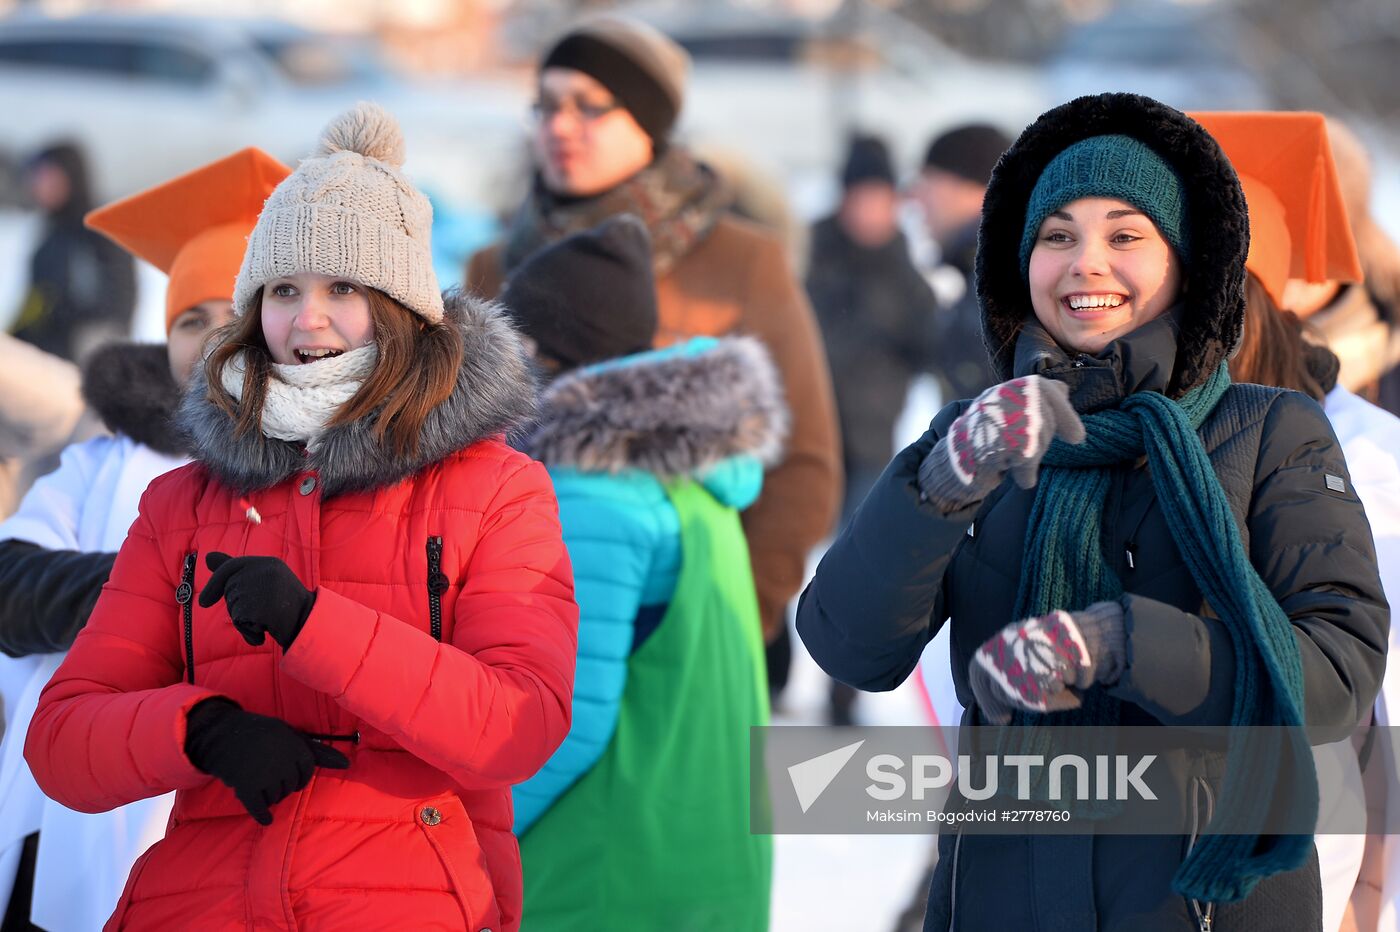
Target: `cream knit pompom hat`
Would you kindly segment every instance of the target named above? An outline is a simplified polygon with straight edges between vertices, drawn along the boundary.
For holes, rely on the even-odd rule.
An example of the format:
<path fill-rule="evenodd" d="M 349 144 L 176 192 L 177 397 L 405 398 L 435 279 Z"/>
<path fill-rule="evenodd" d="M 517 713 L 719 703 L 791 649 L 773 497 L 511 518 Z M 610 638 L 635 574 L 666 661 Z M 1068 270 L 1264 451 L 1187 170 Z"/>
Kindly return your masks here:
<path fill-rule="evenodd" d="M 307 272 L 342 278 L 383 291 L 429 322 L 442 322 L 445 308 L 432 265 L 430 234 L 432 223 L 432 205 L 400 173 L 406 151 L 398 122 L 378 105 L 362 102 L 327 125 L 317 150 L 280 183 L 267 200 L 253 230 L 234 288 L 235 313 L 241 315 L 251 310 L 260 288 L 278 277 Z"/>

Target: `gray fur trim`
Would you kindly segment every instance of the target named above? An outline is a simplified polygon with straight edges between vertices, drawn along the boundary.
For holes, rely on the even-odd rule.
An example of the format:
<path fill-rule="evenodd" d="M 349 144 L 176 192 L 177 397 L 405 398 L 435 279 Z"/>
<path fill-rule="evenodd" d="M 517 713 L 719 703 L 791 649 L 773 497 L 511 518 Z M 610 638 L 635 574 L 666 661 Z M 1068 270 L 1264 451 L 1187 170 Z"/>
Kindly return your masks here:
<path fill-rule="evenodd" d="M 769 467 L 780 459 L 789 428 L 789 415 L 776 369 L 764 345 L 753 337 L 730 337 L 698 355 L 649 356 L 598 370 L 581 370 L 561 376 L 542 393 L 540 420 L 523 447 L 547 465 L 573 467 L 586 471 L 615 473 L 631 467 L 665 478 L 692 475 L 737 454 L 753 455 Z"/>
<path fill-rule="evenodd" d="M 317 451 L 308 457 L 299 445 L 258 435 L 234 436 L 234 420 L 209 401 L 202 369 L 197 373 L 183 399 L 176 421 L 191 441 L 194 458 L 208 467 L 219 480 L 241 492 L 267 488 L 307 468 L 319 471 L 323 496 L 387 487 L 476 442 L 509 431 L 534 413 L 535 386 L 521 341 L 500 306 L 457 291 L 445 294 L 446 322 L 459 328 L 464 344 L 464 360 L 452 395 L 429 415 L 421 433 L 418 449 L 412 456 L 402 457 L 372 436 L 373 417 L 326 430 Z"/>

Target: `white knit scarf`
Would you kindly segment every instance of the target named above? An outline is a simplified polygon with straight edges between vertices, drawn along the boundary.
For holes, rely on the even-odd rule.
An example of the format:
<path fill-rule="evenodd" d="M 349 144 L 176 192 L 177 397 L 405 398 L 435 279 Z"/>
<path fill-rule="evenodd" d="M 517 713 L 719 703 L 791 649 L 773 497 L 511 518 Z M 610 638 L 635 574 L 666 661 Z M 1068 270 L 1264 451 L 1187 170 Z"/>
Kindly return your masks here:
<path fill-rule="evenodd" d="M 373 370 L 378 360 L 378 346 L 372 343 L 338 356 L 308 364 L 273 364 L 261 416 L 261 431 L 266 437 L 303 443 L 311 450 L 315 450 L 326 425 L 346 401 L 353 397 Z M 224 387 L 236 399 L 241 400 L 244 374 L 243 353 L 238 353 L 224 367 L 221 380 Z"/>

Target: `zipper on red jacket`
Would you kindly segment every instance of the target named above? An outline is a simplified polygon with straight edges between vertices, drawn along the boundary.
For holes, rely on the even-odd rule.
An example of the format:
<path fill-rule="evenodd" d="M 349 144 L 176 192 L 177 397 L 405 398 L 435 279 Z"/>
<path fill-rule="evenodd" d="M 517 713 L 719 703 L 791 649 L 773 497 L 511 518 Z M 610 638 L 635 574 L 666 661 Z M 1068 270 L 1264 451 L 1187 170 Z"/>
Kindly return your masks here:
<path fill-rule="evenodd" d="M 193 597 L 193 584 L 198 551 L 193 551 L 185 556 L 180 583 L 176 591 L 176 599 L 182 608 L 182 622 L 186 665 L 187 669 L 186 678 L 189 684 L 194 684 L 194 655 L 192 613 Z"/>
<path fill-rule="evenodd" d="M 442 620 L 441 597 L 448 587 L 449 581 L 441 569 L 441 561 L 444 539 L 440 536 L 429 536 L 427 543 L 428 573 L 428 585 L 431 633 L 435 640 L 442 641 Z"/>

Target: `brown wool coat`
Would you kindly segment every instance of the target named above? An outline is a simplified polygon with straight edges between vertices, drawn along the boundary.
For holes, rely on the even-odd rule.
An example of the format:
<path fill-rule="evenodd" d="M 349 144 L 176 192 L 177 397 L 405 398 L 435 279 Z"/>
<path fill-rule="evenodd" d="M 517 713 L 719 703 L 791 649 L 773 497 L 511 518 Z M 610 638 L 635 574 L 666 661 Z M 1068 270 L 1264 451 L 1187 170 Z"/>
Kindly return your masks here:
<path fill-rule="evenodd" d="M 784 607 L 804 583 L 806 554 L 830 531 L 839 506 L 841 483 L 840 446 L 827 360 L 811 309 L 778 239 L 755 225 L 727 216 L 658 282 L 659 325 L 656 346 L 666 346 L 694 336 L 754 335 L 765 342 L 781 374 L 793 421 L 785 458 L 766 476 L 762 496 L 744 515 L 765 637 L 771 640 L 780 629 Z M 481 296 L 496 297 L 504 284 L 501 242 L 477 252 L 467 264 L 466 286 Z"/>

